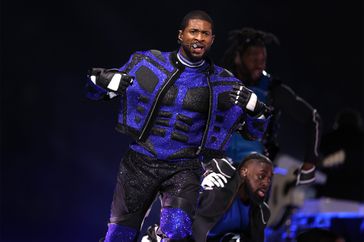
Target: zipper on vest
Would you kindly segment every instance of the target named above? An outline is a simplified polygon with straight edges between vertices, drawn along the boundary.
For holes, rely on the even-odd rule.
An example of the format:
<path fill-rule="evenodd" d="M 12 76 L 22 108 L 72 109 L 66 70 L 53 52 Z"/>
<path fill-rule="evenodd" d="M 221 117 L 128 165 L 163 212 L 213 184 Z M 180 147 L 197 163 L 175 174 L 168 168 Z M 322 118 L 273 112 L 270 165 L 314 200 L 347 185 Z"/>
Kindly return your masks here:
<path fill-rule="evenodd" d="M 147 131 L 150 125 L 151 120 L 156 108 L 161 100 L 159 100 L 162 94 L 166 88 L 174 78 L 178 72 L 182 71 L 181 70 L 177 68 L 175 72 L 173 72 L 171 76 L 166 82 L 157 95 L 156 100 L 153 105 L 153 107 L 152 107 L 146 122 L 140 135 L 138 139 L 141 140 L 145 138 L 146 131 Z"/>

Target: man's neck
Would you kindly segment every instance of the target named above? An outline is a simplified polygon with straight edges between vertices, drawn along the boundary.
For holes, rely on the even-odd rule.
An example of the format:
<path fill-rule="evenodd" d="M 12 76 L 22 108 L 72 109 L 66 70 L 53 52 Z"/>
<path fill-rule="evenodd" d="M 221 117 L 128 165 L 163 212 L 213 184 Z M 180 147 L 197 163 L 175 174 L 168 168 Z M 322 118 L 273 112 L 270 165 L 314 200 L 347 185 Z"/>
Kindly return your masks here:
<path fill-rule="evenodd" d="M 179 50 L 177 54 L 177 57 L 178 59 L 183 65 L 194 68 L 199 67 L 203 65 L 204 65 L 205 61 L 206 60 L 202 59 L 197 61 L 192 61 L 187 57 L 184 55 L 183 54 L 181 50 Z"/>

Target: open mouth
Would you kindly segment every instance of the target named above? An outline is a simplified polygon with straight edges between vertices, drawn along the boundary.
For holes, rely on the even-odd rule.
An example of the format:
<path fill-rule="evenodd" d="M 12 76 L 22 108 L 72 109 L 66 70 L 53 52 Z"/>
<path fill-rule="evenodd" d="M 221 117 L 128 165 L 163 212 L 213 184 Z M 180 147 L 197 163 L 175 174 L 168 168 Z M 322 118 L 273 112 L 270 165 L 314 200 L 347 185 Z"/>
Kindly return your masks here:
<path fill-rule="evenodd" d="M 194 51 L 197 52 L 202 52 L 204 48 L 204 45 L 199 43 L 193 43 L 191 46 Z"/>
<path fill-rule="evenodd" d="M 264 198 L 266 194 L 266 191 L 262 189 L 258 189 L 257 191 L 257 195 L 261 198 Z"/>

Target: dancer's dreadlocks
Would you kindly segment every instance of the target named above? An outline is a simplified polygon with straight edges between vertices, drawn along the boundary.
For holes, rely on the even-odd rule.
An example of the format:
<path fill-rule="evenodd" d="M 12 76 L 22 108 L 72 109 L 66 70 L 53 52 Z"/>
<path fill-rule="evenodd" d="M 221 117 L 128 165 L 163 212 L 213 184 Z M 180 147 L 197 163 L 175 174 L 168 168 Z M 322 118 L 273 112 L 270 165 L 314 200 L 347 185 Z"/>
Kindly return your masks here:
<path fill-rule="evenodd" d="M 271 33 L 258 30 L 251 28 L 241 28 L 243 29 L 234 30 L 230 31 L 229 34 L 228 41 L 230 44 L 229 48 L 224 53 L 222 65 L 227 69 L 231 71 L 236 75 L 236 72 L 234 64 L 234 59 L 237 53 L 241 55 L 246 51 L 248 47 L 255 46 L 260 46 L 264 47 L 269 44 L 273 43 L 279 45 L 279 39 L 275 35 Z"/>

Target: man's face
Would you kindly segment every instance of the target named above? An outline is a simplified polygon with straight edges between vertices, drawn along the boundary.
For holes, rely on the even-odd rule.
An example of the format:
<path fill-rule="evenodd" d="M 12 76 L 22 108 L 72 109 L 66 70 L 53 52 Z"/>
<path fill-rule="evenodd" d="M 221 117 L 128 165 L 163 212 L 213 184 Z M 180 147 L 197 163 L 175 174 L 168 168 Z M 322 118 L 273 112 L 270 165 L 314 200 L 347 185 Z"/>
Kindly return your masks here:
<path fill-rule="evenodd" d="M 250 163 L 247 167 L 240 170 L 240 176 L 245 180 L 245 184 L 249 187 L 248 188 L 256 198 L 261 201 L 264 201 L 265 197 L 266 196 L 270 186 L 273 174 L 273 169 L 272 165 L 268 164 L 269 163 L 259 161 L 255 161 L 255 162 Z"/>
<path fill-rule="evenodd" d="M 235 64 L 238 66 L 236 67 L 241 69 L 241 73 L 244 73 L 246 79 L 253 84 L 257 82 L 260 78 L 262 74 L 262 71 L 265 70 L 266 66 L 266 62 L 267 56 L 266 48 L 262 46 L 251 46 L 245 51 L 243 55 L 238 54 L 237 58 L 235 60 Z"/>
<path fill-rule="evenodd" d="M 181 43 L 181 51 L 183 55 L 192 61 L 197 61 L 202 59 L 206 55 L 210 48 L 214 40 L 214 36 L 212 33 L 212 27 L 210 23 L 204 20 L 196 19 L 190 19 L 187 25 L 184 30 L 180 30 L 179 33 L 178 38 Z"/>

